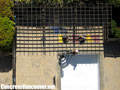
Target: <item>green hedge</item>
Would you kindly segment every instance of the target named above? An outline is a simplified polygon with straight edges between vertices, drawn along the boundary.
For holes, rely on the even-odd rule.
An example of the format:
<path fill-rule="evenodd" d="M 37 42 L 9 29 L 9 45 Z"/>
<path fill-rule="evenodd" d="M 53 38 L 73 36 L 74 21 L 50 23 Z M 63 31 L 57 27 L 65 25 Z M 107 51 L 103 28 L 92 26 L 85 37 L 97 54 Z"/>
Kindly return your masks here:
<path fill-rule="evenodd" d="M 14 32 L 14 24 L 13 20 L 14 18 L 12 10 L 13 4 L 13 0 L 0 0 L 0 48 L 4 49 L 5 50 L 11 49 L 12 48 L 12 44 Z"/>
<path fill-rule="evenodd" d="M 6 49 L 10 49 L 12 46 L 13 37 L 14 33 L 14 22 L 12 21 L 7 17 L 1 17 L 0 15 L 0 47 Z"/>

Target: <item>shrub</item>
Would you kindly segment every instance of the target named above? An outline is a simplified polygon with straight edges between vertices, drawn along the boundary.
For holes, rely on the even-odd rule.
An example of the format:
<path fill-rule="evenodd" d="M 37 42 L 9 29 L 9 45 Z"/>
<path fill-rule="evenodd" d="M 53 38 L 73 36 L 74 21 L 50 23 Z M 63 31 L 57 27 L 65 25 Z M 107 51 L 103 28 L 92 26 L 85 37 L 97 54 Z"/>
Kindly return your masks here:
<path fill-rule="evenodd" d="M 13 2 L 12 1 L 14 0 L 0 0 L 0 16 L 5 17 L 5 16 L 10 18 L 13 19 L 13 15 L 12 10 L 11 10 L 13 6 Z"/>
<path fill-rule="evenodd" d="M 11 49 L 12 45 L 13 36 L 14 34 L 14 22 L 12 21 L 14 18 L 12 10 L 13 4 L 13 0 L 0 0 L 0 48 L 5 49 Z"/>
<path fill-rule="evenodd" d="M 120 28 L 117 28 L 117 31 L 115 35 L 116 37 L 120 38 Z"/>
<path fill-rule="evenodd" d="M 120 0 L 32 0 L 32 2 L 41 3 L 45 3 L 43 4 L 50 3 L 60 3 L 58 4 L 65 3 L 69 3 L 78 2 L 78 3 L 82 1 L 83 2 L 102 2 L 100 1 L 105 2 L 112 3 L 115 7 L 119 7 L 120 5 Z M 14 1 L 18 2 L 31 3 L 31 0 L 16 0 Z"/>
<path fill-rule="evenodd" d="M 44 4 L 49 3 L 60 3 L 60 4 L 64 1 L 62 0 L 32 0 L 33 3 L 40 3 Z M 29 4 L 30 2 L 31 4 L 31 0 L 15 0 L 16 2 L 20 2 L 21 4 L 21 2 Z"/>
<path fill-rule="evenodd" d="M 117 24 L 113 19 L 111 23 L 112 25 L 112 31 L 111 32 L 113 36 L 114 34 L 114 37 L 120 38 L 120 28 L 117 27 Z"/>
<path fill-rule="evenodd" d="M 112 34 L 115 34 L 117 30 L 116 26 L 117 28 L 117 24 L 113 19 L 111 23 L 112 23 Z"/>
<path fill-rule="evenodd" d="M 12 43 L 14 32 L 14 22 L 9 19 L 8 17 L 4 17 L 0 16 L 0 47 L 3 48 L 4 46 L 4 49 L 10 49 L 12 47 Z"/>
<path fill-rule="evenodd" d="M 115 7 L 120 7 L 120 0 L 108 0 L 108 2 L 112 3 Z"/>

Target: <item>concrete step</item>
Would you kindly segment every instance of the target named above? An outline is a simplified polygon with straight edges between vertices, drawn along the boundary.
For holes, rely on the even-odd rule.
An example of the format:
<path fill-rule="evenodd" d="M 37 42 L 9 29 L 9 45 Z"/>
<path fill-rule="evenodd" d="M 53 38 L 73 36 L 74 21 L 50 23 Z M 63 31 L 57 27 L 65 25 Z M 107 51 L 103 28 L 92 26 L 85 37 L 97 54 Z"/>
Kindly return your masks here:
<path fill-rule="evenodd" d="M 80 33 L 82 34 L 76 34 L 76 36 L 83 36 L 87 37 L 90 36 L 92 37 L 97 36 L 95 37 L 99 36 L 97 37 L 103 37 L 103 33 L 82 33 L 84 34 Z M 39 36 L 43 36 L 43 34 L 33 34 L 29 33 L 31 34 L 17 34 L 17 36 L 24 36 L 22 37 L 26 36 L 30 37 L 33 36 L 34 38 L 34 36 L 38 37 Z M 60 34 L 45 34 L 46 38 L 47 37 L 51 36 L 58 37 Z M 61 34 L 63 36 L 66 35 L 70 37 L 71 36 L 72 38 L 73 34 L 74 33 L 68 34 L 70 33 L 66 34 Z"/>
<path fill-rule="evenodd" d="M 86 48 L 89 47 L 87 48 L 92 47 L 100 47 L 104 45 L 102 44 L 87 44 L 79 45 L 81 44 L 76 44 L 75 47 L 82 47 Z M 57 45 L 53 44 L 55 45 L 47 45 L 47 43 L 44 47 L 48 48 L 49 47 L 54 47 L 52 48 L 57 47 L 55 48 L 59 47 L 57 48 L 61 47 L 65 48 L 63 47 L 70 47 L 74 45 L 72 44 L 68 44 L 70 45 L 65 44 Z M 17 47 L 43 47 L 42 43 L 41 45 L 17 45 Z"/>
<path fill-rule="evenodd" d="M 17 26 L 17 29 L 34 29 L 32 30 L 37 29 L 43 29 L 44 28 L 43 27 L 39 27 L 31 26 Z M 90 29 L 95 28 L 95 29 L 99 28 L 102 29 L 104 27 L 100 26 L 94 26 L 88 27 L 78 26 L 80 27 L 76 27 L 76 29 L 86 29 L 84 28 Z M 45 26 L 44 29 L 53 29 L 52 28 L 53 26 L 48 27 L 47 25 L 46 28 Z M 63 26 L 64 28 L 69 29 L 73 29 L 73 27 L 69 27 Z"/>
<path fill-rule="evenodd" d="M 63 44 L 63 42 L 59 42 L 59 36 L 60 38 L 59 34 L 55 34 L 54 30 L 51 29 L 51 27 L 46 27 L 44 28 L 45 30 L 45 35 L 46 41 L 44 41 L 45 45 L 43 47 L 43 39 L 42 41 L 43 33 L 43 29 L 42 27 L 27 27 L 19 26 L 17 31 L 17 39 L 16 43 L 17 45 L 17 49 L 15 50 L 22 52 L 22 51 L 25 52 L 37 52 L 48 51 L 52 52 L 52 51 L 54 52 L 59 50 L 60 51 L 73 50 L 73 42 L 72 38 L 73 40 L 72 34 L 73 36 L 73 27 L 69 28 L 71 27 L 65 27 L 68 33 L 67 32 L 67 37 L 68 35 L 70 40 L 71 39 L 68 44 Z M 76 27 L 76 34 L 77 32 L 76 36 L 78 36 L 82 35 L 86 37 L 86 40 L 84 44 L 82 45 L 79 44 L 79 41 L 76 41 L 75 48 L 80 50 L 81 52 L 84 51 L 84 52 L 87 51 L 103 51 L 103 28 L 101 26 L 99 26 L 94 27 L 90 27 L 87 29 L 84 27 Z M 65 35 L 63 34 L 61 34 L 61 35 Z"/>
<path fill-rule="evenodd" d="M 47 52 L 52 51 L 62 51 L 66 50 L 64 51 L 68 50 L 67 51 L 75 49 L 73 48 L 17 48 L 16 51 L 25 51 L 30 52 L 34 51 L 32 52 L 43 51 L 49 51 Z M 89 48 L 75 48 L 81 51 L 94 51 L 105 50 L 102 48 L 98 48 L 93 47 Z"/>
<path fill-rule="evenodd" d="M 34 36 L 36 37 L 30 36 L 25 36 L 23 37 L 22 35 L 21 37 L 17 37 L 17 40 L 41 40 L 42 38 L 42 36 Z M 101 39 L 102 41 L 103 37 L 102 36 L 100 37 L 86 37 L 86 40 L 92 40 L 99 39 L 97 40 Z M 52 36 L 48 37 L 50 36 L 46 37 L 46 40 L 58 40 L 59 37 L 58 36 L 54 37 L 50 37 Z M 71 36 L 69 39 L 73 39 Z"/>

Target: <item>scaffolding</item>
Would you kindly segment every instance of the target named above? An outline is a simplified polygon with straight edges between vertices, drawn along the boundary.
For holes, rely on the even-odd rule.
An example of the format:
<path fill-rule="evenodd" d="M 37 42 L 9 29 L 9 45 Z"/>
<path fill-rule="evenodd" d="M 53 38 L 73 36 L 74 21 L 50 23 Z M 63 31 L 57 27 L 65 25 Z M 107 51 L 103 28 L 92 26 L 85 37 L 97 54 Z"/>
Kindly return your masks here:
<path fill-rule="evenodd" d="M 111 4 L 107 3 L 84 4 L 80 4 L 64 5 L 63 6 L 57 5 L 44 5 L 36 4 L 30 3 L 32 4 L 19 3 L 15 3 L 14 10 L 14 14 L 16 18 L 15 20 L 17 29 L 16 34 L 16 52 L 63 52 L 70 51 L 74 49 L 76 49 L 82 53 L 91 52 L 100 52 L 104 50 L 104 48 L 103 43 L 107 40 L 108 36 L 108 30 L 110 30 L 111 26 L 110 24 L 112 16 L 112 8 Z M 79 39 L 79 37 L 84 37 L 86 41 L 82 44 L 80 44 Z M 64 36 L 68 37 L 69 41 L 66 43 L 63 42 L 63 38 Z"/>

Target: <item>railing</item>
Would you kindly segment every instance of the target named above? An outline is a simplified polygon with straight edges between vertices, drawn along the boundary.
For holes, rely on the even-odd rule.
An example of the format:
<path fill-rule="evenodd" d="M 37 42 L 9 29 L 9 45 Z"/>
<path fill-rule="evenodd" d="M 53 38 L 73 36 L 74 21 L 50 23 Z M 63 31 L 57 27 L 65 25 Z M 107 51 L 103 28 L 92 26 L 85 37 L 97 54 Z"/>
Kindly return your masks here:
<path fill-rule="evenodd" d="M 16 86 L 16 34 L 17 30 L 16 32 L 17 29 L 15 29 L 14 37 L 13 42 L 13 51 L 12 49 L 13 57 L 12 64 L 13 72 L 12 77 L 13 75 L 13 81 L 12 81 L 14 86 L 15 84 Z"/>

